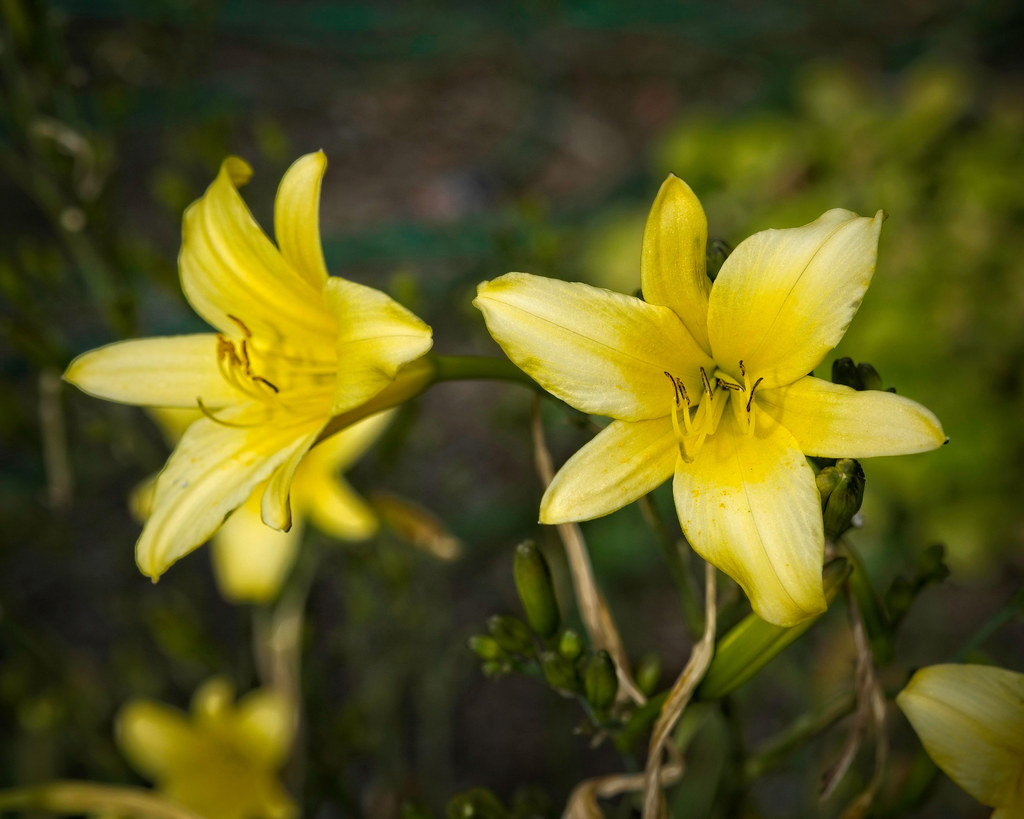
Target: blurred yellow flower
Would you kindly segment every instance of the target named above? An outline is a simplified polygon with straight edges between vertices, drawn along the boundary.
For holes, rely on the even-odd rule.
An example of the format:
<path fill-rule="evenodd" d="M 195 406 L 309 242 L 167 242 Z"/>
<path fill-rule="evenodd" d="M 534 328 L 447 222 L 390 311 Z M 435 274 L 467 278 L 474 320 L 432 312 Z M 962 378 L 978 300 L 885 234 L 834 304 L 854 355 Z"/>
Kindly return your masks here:
<path fill-rule="evenodd" d="M 928 754 L 947 775 L 983 805 L 995 808 L 992 819 L 1018 819 L 1024 816 L 1024 674 L 989 666 L 948 664 L 927 667 L 918 671 L 895 700 L 912 724 Z"/>
<path fill-rule="evenodd" d="M 324 533 L 342 540 L 352 541 L 370 538 L 378 531 L 379 523 L 372 509 L 344 479 L 341 473 L 356 462 L 380 436 L 393 417 L 395 411 L 385 411 L 356 422 L 311 449 L 296 469 L 291 490 L 293 525 L 286 533 L 270 528 L 261 519 L 260 506 L 264 485 L 259 485 L 247 501 L 235 510 L 213 536 L 211 555 L 218 585 L 224 598 L 233 603 L 265 603 L 274 599 L 296 560 L 306 520 L 310 520 Z M 194 410 L 162 408 L 150 411 L 173 444 L 199 416 Z M 143 521 L 150 513 L 154 478 L 137 489 L 132 499 L 133 509 Z"/>
<path fill-rule="evenodd" d="M 158 702 L 138 699 L 123 706 L 116 719 L 117 743 L 131 764 L 165 796 L 207 819 L 287 819 L 298 815 L 297 807 L 278 781 L 277 774 L 287 758 L 294 736 L 294 716 L 287 700 L 269 689 L 251 691 L 235 704 L 233 686 L 223 678 L 213 678 L 198 689 L 194 696 L 190 715 Z"/>
<path fill-rule="evenodd" d="M 541 502 L 540 522 L 552 524 L 598 518 L 648 493 L 674 474 L 674 499 L 683 530 L 696 551 L 741 584 L 758 615 L 778 625 L 790 626 L 825 609 L 821 570 L 824 544 L 820 499 L 805 455 L 857 458 L 925 451 L 946 440 L 936 416 L 913 401 L 887 392 L 857 392 L 807 375 L 840 340 L 862 299 L 874 271 L 881 213 L 870 219 L 836 208 L 804 227 L 760 232 L 741 243 L 724 263 L 713 287 L 705 272 L 707 221 L 699 201 L 687 185 L 671 175 L 661 188 L 645 227 L 641 264 L 643 300 L 584 285 L 513 272 L 479 286 L 477 301 L 491 333 L 511 359 L 546 389 L 583 412 L 610 416 L 614 421 L 566 463 L 549 486 Z"/>
<path fill-rule="evenodd" d="M 136 559 L 142 572 L 154 578 L 210 537 L 224 519 L 266 481 L 260 506 L 263 522 L 286 532 L 291 526 L 289 490 L 297 466 L 334 416 L 355 412 L 395 382 L 401 367 L 424 355 L 431 347 L 431 328 L 380 291 L 327 274 L 320 243 L 318 214 L 320 187 L 327 160 L 319 151 L 296 160 L 282 179 L 275 202 L 276 248 L 251 216 L 236 188 L 252 176 L 247 163 L 229 157 L 205 194 L 185 211 L 179 267 L 183 291 L 197 313 L 217 329 L 217 333 L 124 341 L 81 355 L 70 364 L 64 377 L 84 391 L 109 400 L 154 407 L 198 408 L 207 416 L 190 425 L 157 480 L 151 514 L 136 545 Z"/>

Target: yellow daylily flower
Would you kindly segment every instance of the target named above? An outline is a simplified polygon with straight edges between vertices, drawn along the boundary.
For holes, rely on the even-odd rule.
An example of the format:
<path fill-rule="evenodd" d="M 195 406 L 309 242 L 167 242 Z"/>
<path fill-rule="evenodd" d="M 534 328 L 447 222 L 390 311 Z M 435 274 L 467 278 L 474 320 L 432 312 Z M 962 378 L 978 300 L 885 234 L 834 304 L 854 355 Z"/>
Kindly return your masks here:
<path fill-rule="evenodd" d="M 563 466 L 541 499 L 540 522 L 550 524 L 598 518 L 634 501 L 674 475 L 674 498 L 681 526 L 696 552 L 739 582 L 759 616 L 778 625 L 790 626 L 825 609 L 822 575 L 824 540 L 819 494 L 805 455 L 855 458 L 926 451 L 945 441 L 939 420 L 921 405 L 893 393 L 856 391 L 807 375 L 841 339 L 867 288 L 874 270 L 881 213 L 870 219 L 836 208 L 804 227 L 759 232 L 741 243 L 725 262 L 712 288 L 705 269 L 707 221 L 698 199 L 684 182 L 671 175 L 661 188 L 645 227 L 641 264 L 643 300 L 584 285 L 513 272 L 479 286 L 475 305 L 482 311 L 489 331 L 508 356 L 544 388 L 583 412 L 612 417 L 612 422 Z"/>
<path fill-rule="evenodd" d="M 990 666 L 946 664 L 927 667 L 917 671 L 895 701 L 913 726 L 929 756 L 955 782 L 983 805 L 995 808 L 992 819 L 1017 819 L 1024 816 L 1024 674 Z"/>
<path fill-rule="evenodd" d="M 235 703 L 233 686 L 224 678 L 214 678 L 200 687 L 194 695 L 190 715 L 162 703 L 140 699 L 124 705 L 116 719 L 116 741 L 129 762 L 167 798 L 208 819 L 289 819 L 298 815 L 297 807 L 276 777 L 287 758 L 295 733 L 293 710 L 285 698 L 270 689 L 253 690 Z"/>
<path fill-rule="evenodd" d="M 378 518 L 370 507 L 344 479 L 341 473 L 353 464 L 376 442 L 394 416 L 394 410 L 382 412 L 356 422 L 311 449 L 296 470 L 291 487 L 292 527 L 286 532 L 275 530 L 263 523 L 260 510 L 265 483 L 258 486 L 247 501 L 235 510 L 213 536 L 211 555 L 217 583 L 223 597 L 232 603 L 265 603 L 274 599 L 297 558 L 306 521 L 310 520 L 321 531 L 337 539 L 348 541 L 364 540 L 373 536 L 379 528 Z M 159 408 L 149 411 L 174 445 L 190 424 L 202 416 L 192 410 Z M 143 521 L 150 514 L 154 477 L 134 492 L 132 505 Z"/>
<path fill-rule="evenodd" d="M 268 526 L 285 531 L 291 527 L 289 491 L 297 466 L 334 416 L 353 415 L 397 383 L 403 367 L 424 355 L 431 347 L 431 328 L 382 292 L 327 273 L 320 244 L 318 214 L 320 187 L 327 160 L 321 152 L 300 157 L 283 176 L 275 202 L 276 247 L 256 223 L 236 189 L 252 176 L 247 163 L 229 157 L 205 194 L 185 211 L 179 267 L 183 291 L 196 312 L 216 329 L 215 333 L 135 340 L 112 344 L 75 358 L 64 378 L 90 394 L 118 402 L 155 407 L 198 408 L 207 416 L 190 425 L 157 480 L 152 513 L 136 545 L 136 559 L 142 572 L 154 578 L 210 537 L 228 514 L 248 499 L 257 485 L 267 482 L 261 497 L 261 517 Z"/>

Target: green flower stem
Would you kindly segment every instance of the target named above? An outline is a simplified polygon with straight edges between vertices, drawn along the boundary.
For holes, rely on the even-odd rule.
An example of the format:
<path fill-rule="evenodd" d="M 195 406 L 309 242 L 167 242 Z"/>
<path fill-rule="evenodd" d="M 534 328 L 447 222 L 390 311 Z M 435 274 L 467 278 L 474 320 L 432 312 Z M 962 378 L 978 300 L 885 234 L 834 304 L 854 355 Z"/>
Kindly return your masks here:
<path fill-rule="evenodd" d="M 650 496 L 646 495 L 639 500 L 639 506 L 644 518 L 653 531 L 665 555 L 670 574 L 679 592 L 681 607 L 688 632 L 694 640 L 698 639 L 703 630 L 703 620 L 702 607 L 697 595 L 696 582 L 688 563 L 684 558 L 680 544 L 673 536 Z"/>
<path fill-rule="evenodd" d="M 746 760 L 742 770 L 743 781 L 749 784 L 779 765 L 789 753 L 830 728 L 840 720 L 854 711 L 856 707 L 856 694 L 851 692 L 836 699 L 819 711 L 805 714 L 799 717 L 785 729 L 765 743 L 757 753 Z"/>
<path fill-rule="evenodd" d="M 527 375 L 508 360 L 481 356 L 451 356 L 429 355 L 434 367 L 433 383 L 458 380 L 501 380 L 521 383 L 540 391 L 539 386 Z"/>
<path fill-rule="evenodd" d="M 101 785 L 88 782 L 66 781 L 57 781 L 35 786 L 0 791 L 0 813 L 28 810 L 43 810 L 62 814 L 109 813 L 134 819 L 202 819 L 197 814 L 174 804 L 145 789 L 130 787 Z"/>

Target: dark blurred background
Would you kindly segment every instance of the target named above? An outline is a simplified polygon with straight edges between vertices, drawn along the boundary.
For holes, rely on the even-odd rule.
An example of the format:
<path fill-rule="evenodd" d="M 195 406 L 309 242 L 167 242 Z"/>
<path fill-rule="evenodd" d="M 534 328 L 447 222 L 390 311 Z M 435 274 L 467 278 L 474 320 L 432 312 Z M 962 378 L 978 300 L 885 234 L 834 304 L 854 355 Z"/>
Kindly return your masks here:
<path fill-rule="evenodd" d="M 504 3 L 149 2 L 2 0 L 0 18 L 0 787 L 66 777 L 141 784 L 113 745 L 111 719 L 122 702 L 143 695 L 183 706 L 202 679 L 225 672 L 243 689 L 259 683 L 251 653 L 253 612 L 219 599 L 205 549 L 191 554 L 154 586 L 136 571 L 127 495 L 167 457 L 162 437 L 142 411 L 89 399 L 59 381 L 73 355 L 119 338 L 203 330 L 177 286 L 181 210 L 205 190 L 225 154 L 239 154 L 257 170 L 244 196 L 269 231 L 276 183 L 297 155 L 322 148 L 330 160 L 322 200 L 322 232 L 330 271 L 385 289 L 433 325 L 438 353 L 500 355 L 470 302 L 478 282 L 515 269 L 634 292 L 645 213 L 669 171 L 688 181 L 705 205 L 712 235 L 734 244 L 757 229 L 801 225 L 831 207 L 887 212 L 875 282 L 838 354 L 874 363 L 886 383 L 937 412 L 952 443 L 930 455 L 868 461 L 864 527 L 851 538 L 882 590 L 934 542 L 945 542 L 952 577 L 922 593 L 906 620 L 885 684 L 898 688 L 913 667 L 947 660 L 1004 606 L 1024 576 L 1022 388 L 1024 299 L 1024 7 L 1011 1 L 804 4 L 793 2 L 700 3 L 653 0 Z M 535 680 L 486 680 L 464 642 L 494 611 L 518 612 L 511 579 L 511 549 L 522 537 L 539 536 L 570 599 L 556 539 L 534 525 L 541 490 L 531 461 L 529 390 L 500 383 L 442 384 L 405 411 L 382 444 L 352 472 L 356 487 L 394 491 L 431 509 L 464 544 L 460 558 L 446 562 L 388 532 L 370 544 L 340 545 L 312 533 L 305 547 L 317 560 L 303 641 L 305 704 L 313 717 L 303 740 L 304 765 L 287 773 L 308 815 L 389 817 L 409 798 L 437 810 L 458 790 L 484 785 L 506 800 L 522 785 L 545 790 L 554 816 L 579 778 L 621 769 L 616 754 L 572 734 L 583 714 Z M 690 645 L 656 540 L 634 507 L 585 526 L 595 565 L 633 655 L 659 654 L 666 685 L 684 664 Z M 734 697 L 735 721 L 750 746 L 850 684 L 853 651 L 839 610 Z M 816 807 L 818 781 L 846 737 L 842 727 L 794 756 L 747 795 L 749 816 L 837 815 L 842 798 Z M 681 794 L 686 816 L 708 816 L 732 736 L 717 722 L 701 732 Z M 976 643 L 973 657 L 1024 671 L 1020 618 Z M 942 778 L 918 817 L 981 817 L 986 812 Z M 544 414 L 559 463 L 592 434 L 553 406 Z M 917 740 L 895 709 L 891 715 L 893 782 L 917 752 Z M 850 797 L 871 773 L 866 761 L 851 773 Z M 654 499 L 671 519 L 671 497 L 663 488 Z"/>

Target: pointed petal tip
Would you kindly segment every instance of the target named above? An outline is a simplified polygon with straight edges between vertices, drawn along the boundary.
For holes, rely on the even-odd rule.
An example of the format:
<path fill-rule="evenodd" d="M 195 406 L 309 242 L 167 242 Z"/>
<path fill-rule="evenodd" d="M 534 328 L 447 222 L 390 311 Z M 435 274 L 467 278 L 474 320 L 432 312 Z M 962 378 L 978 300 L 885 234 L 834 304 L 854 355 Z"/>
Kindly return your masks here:
<path fill-rule="evenodd" d="M 222 161 L 221 168 L 233 185 L 240 187 L 246 184 L 253 177 L 253 168 L 243 159 L 236 156 L 228 156 Z"/>

